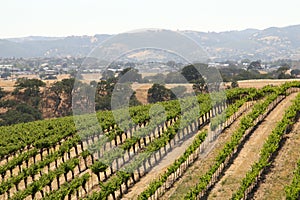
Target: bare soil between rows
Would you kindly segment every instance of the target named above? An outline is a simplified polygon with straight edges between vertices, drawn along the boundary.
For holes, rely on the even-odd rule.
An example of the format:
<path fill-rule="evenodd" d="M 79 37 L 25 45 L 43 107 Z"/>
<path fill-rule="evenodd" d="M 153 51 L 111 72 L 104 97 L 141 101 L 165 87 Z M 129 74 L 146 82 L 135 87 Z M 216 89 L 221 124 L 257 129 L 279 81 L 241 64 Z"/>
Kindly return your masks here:
<path fill-rule="evenodd" d="M 292 180 L 293 176 L 293 172 L 297 166 L 297 162 L 300 157 L 300 119 L 294 126 L 292 131 L 284 137 L 279 150 L 274 160 L 271 165 L 266 172 L 265 176 L 262 177 L 262 182 L 260 182 L 253 196 L 254 199 L 272 199 L 276 200 L 282 199 L 286 199 L 284 187 L 285 186 L 290 184 Z"/>
<path fill-rule="evenodd" d="M 249 110 L 244 113 L 239 117 L 221 134 L 219 136 L 212 144 L 211 142 L 211 151 L 208 151 L 208 153 L 203 155 L 200 157 L 198 159 L 185 173 L 183 177 L 182 177 L 174 184 L 172 188 L 167 191 L 162 197 L 161 199 L 165 200 L 172 199 L 172 200 L 183 199 L 186 194 L 189 190 L 191 188 L 198 182 L 200 177 L 206 173 L 211 167 L 214 163 L 216 157 L 217 157 L 218 153 L 230 139 L 235 130 L 238 128 L 241 118 L 249 112 L 251 111 L 251 107 Z"/>
<path fill-rule="evenodd" d="M 259 160 L 259 154 L 262 147 L 267 138 L 275 127 L 278 121 L 280 121 L 286 109 L 292 104 L 292 100 L 296 97 L 297 93 L 293 93 L 288 96 L 278 105 L 271 112 L 265 119 L 256 129 L 252 134 L 239 153 L 232 163 L 226 171 L 224 175 L 216 184 L 212 189 L 209 194 L 208 199 L 218 199 L 222 200 L 231 198 L 233 193 L 237 190 L 240 185 L 241 181 L 245 176 L 247 172 L 251 169 L 252 164 Z"/>
<path fill-rule="evenodd" d="M 148 186 L 151 182 L 153 180 L 157 178 L 167 170 L 168 166 L 169 166 L 185 152 L 189 145 L 191 145 L 194 139 L 198 133 L 202 131 L 206 129 L 208 129 L 208 125 L 204 127 L 196 134 L 193 135 L 184 141 L 175 148 L 170 152 L 154 167 L 131 188 L 129 190 L 125 195 L 123 195 L 122 199 L 137 199 L 138 195 L 144 191 Z"/>

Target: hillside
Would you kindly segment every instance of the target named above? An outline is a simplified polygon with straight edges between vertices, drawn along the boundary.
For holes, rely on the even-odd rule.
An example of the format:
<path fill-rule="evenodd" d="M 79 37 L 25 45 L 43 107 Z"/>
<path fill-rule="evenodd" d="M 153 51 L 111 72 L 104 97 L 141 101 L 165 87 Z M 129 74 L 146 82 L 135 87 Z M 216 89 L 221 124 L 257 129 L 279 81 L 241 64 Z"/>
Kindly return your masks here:
<path fill-rule="evenodd" d="M 297 148 L 298 138 L 293 136 L 298 125 L 300 98 L 299 82 L 290 82 L 278 87 L 269 86 L 261 89 L 245 89 L 239 88 L 226 90 L 227 101 L 223 99 L 221 93 L 216 93 L 213 101 L 208 94 L 199 94 L 195 99 L 188 97 L 178 101 L 168 101 L 129 108 L 131 116 L 127 116 L 123 109 L 114 111 L 102 111 L 92 115 L 80 115 L 0 127 L 1 136 L 0 147 L 0 199 L 7 199 L 114 199 L 137 199 L 141 200 L 152 199 L 214 199 L 220 196 L 224 199 L 240 199 L 259 194 L 264 199 L 268 199 L 268 194 L 261 195 L 265 187 L 272 183 L 267 175 L 281 174 L 280 168 L 283 159 L 293 161 L 294 165 L 289 165 L 289 171 L 300 170 L 300 162 L 297 153 L 289 153 L 291 146 L 286 145 L 295 140 L 294 148 Z M 299 199 L 299 176 L 290 173 L 283 186 L 276 178 L 275 185 L 285 189 L 280 196 L 294 196 L 289 199 Z M 288 136 L 290 141 L 283 142 Z"/>
<path fill-rule="evenodd" d="M 271 60 L 284 58 L 287 59 L 300 59 L 300 25 L 295 25 L 281 28 L 273 27 L 262 30 L 252 29 L 248 29 L 240 31 L 214 32 L 182 31 L 180 32 L 191 38 L 201 46 L 208 54 L 210 58 L 217 61 L 232 60 L 238 60 L 246 58 L 253 59 Z M 40 57 L 73 56 L 85 56 L 89 54 L 93 48 L 97 47 L 99 44 L 113 35 L 101 34 L 91 36 L 87 36 L 51 37 L 42 37 L 34 36 L 22 38 L 13 38 L 0 40 L 0 57 Z M 156 41 L 163 44 L 166 41 Z M 135 34 L 135 32 L 127 34 Z M 175 40 L 169 42 L 176 42 Z"/>

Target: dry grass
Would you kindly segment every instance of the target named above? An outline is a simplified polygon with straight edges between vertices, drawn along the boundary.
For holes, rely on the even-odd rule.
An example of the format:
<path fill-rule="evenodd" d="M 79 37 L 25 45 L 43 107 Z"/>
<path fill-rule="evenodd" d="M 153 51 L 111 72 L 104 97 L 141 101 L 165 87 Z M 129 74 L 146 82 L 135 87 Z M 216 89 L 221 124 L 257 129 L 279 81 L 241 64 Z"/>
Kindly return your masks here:
<path fill-rule="evenodd" d="M 258 189 L 254 195 L 254 199 L 286 199 L 285 195 L 284 186 L 290 184 L 293 176 L 293 172 L 300 156 L 300 151 L 299 147 L 300 143 L 300 120 L 295 125 L 291 133 L 285 136 L 286 140 L 282 148 L 278 153 L 274 161 L 269 169 L 270 170 L 266 176 L 264 181 L 259 185 Z"/>
<path fill-rule="evenodd" d="M 153 84 L 147 84 L 149 83 L 143 84 L 137 83 L 133 83 L 132 88 L 135 92 L 136 90 L 136 96 L 139 101 L 143 104 L 147 104 L 148 103 L 147 99 L 147 95 L 149 88 L 151 88 Z M 193 92 L 192 85 L 193 84 L 166 84 L 165 87 L 169 89 L 179 86 L 184 86 L 186 88 L 186 92 L 189 93 Z"/>
<path fill-rule="evenodd" d="M 282 117 L 282 113 L 291 105 L 297 94 L 293 93 L 285 99 L 273 110 L 271 112 L 257 128 L 253 133 L 245 144 L 233 162 L 225 172 L 224 176 L 216 184 L 209 194 L 208 199 L 230 199 L 232 195 L 239 187 L 242 180 L 255 162 L 258 161 L 260 151 L 269 135 L 271 134 L 277 123 Z"/>
<path fill-rule="evenodd" d="M 286 82 L 295 81 L 300 81 L 300 79 L 263 79 L 259 80 L 248 80 L 238 81 L 239 87 L 246 88 L 254 87 L 255 88 L 261 88 L 267 85 L 271 85 L 276 86 L 280 85 Z"/>

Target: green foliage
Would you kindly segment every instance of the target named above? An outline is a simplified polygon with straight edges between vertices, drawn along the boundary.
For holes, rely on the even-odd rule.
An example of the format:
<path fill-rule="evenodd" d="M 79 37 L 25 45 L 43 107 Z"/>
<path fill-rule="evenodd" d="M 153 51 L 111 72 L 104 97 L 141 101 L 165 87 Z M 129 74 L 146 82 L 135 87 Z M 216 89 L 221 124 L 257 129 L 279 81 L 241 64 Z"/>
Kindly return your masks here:
<path fill-rule="evenodd" d="M 0 126 L 6 125 L 10 125 L 18 123 L 29 122 L 42 119 L 42 117 L 41 113 L 38 109 L 27 104 L 12 100 L 8 100 L 0 103 L 0 107 L 6 108 L 10 108 L 7 112 L 0 114 Z"/>
<path fill-rule="evenodd" d="M 21 89 L 25 89 L 24 92 L 24 94 L 25 98 L 32 97 L 38 97 L 40 92 L 39 87 L 44 87 L 46 84 L 42 81 L 38 79 L 32 79 L 22 78 L 18 78 L 15 85 L 16 88 L 14 92 L 17 94 L 19 94 L 19 92 Z"/>
<path fill-rule="evenodd" d="M 165 86 L 158 84 L 154 83 L 156 84 L 151 85 L 153 86 L 148 90 L 148 102 L 150 103 L 154 103 L 159 102 L 172 100 L 176 98 L 176 97 L 173 92 L 169 89 L 168 90 Z"/>
<path fill-rule="evenodd" d="M 29 184 L 26 189 L 16 192 L 12 199 L 22 199 L 31 195 L 32 197 L 45 186 L 50 184 L 57 177 L 73 170 L 78 163 L 78 158 L 86 158 L 103 143 L 113 140 L 124 132 L 116 124 L 120 122 L 128 122 L 128 126 L 126 129 L 138 124 L 148 122 L 148 125 L 135 131 L 135 136 L 124 141 L 119 151 L 107 151 L 107 160 L 116 158 L 116 156 L 120 156 L 123 151 L 128 149 L 151 131 L 155 129 L 157 125 L 178 116 L 180 118 L 169 127 L 160 137 L 156 138 L 148 145 L 143 150 L 131 164 L 125 166 L 125 170 L 118 172 L 101 185 L 101 191 L 88 197 L 92 199 L 94 198 L 102 199 L 118 189 L 121 184 L 128 180 L 131 171 L 142 165 L 144 161 L 148 159 L 152 152 L 156 151 L 166 145 L 182 128 L 186 127 L 198 117 L 203 115 L 211 109 L 213 105 L 223 102 L 220 94 L 214 93 L 215 99 L 211 100 L 209 94 L 204 94 L 197 96 L 197 98 L 190 97 L 183 99 L 165 102 L 161 102 L 155 105 L 151 104 L 142 106 L 138 106 L 129 108 L 130 116 L 124 115 L 124 109 L 117 110 L 115 114 L 110 111 L 102 111 L 97 113 L 97 120 L 94 120 L 94 115 L 85 115 L 79 116 L 76 126 L 73 118 L 69 117 L 40 121 L 0 127 L 1 138 L 0 143 L 0 159 L 10 158 L 8 162 L 0 167 L 0 174 L 4 173 L 8 170 L 13 169 L 18 165 L 23 164 L 39 153 L 41 149 L 45 150 L 55 146 L 63 140 L 58 150 L 52 151 L 40 161 L 38 161 L 27 168 L 23 168 L 19 173 L 11 176 L 0 184 L 0 192 L 4 193 L 19 183 L 27 177 L 41 172 L 48 165 L 66 154 L 82 140 L 96 136 L 99 132 L 98 126 L 105 130 L 106 140 L 97 140 L 89 150 L 82 153 L 67 161 L 56 169 L 43 174 L 40 178 L 33 183 Z M 47 199 L 60 199 L 74 193 L 79 187 L 84 185 L 89 176 L 79 177 L 62 185 L 59 189 L 46 195 Z M 205 137 L 205 133 L 201 135 L 178 161 L 173 166 L 177 166 L 185 160 L 201 142 Z M 244 89 L 235 89 L 234 92 L 228 92 L 230 99 L 239 99 L 248 92 Z M 104 171 L 107 167 L 103 162 L 98 164 L 97 160 L 91 168 L 94 173 Z M 34 114 L 31 109 L 22 106 L 17 109 L 19 110 Z M 199 106 L 202 109 L 194 109 Z M 170 168 L 170 172 L 176 168 Z M 25 149 L 31 149 L 27 151 L 22 151 Z M 16 157 L 11 155 L 17 153 Z"/>
<path fill-rule="evenodd" d="M 231 86 L 231 88 L 235 88 L 239 87 L 238 82 L 236 81 L 232 81 Z"/>
<path fill-rule="evenodd" d="M 282 64 L 282 66 L 280 66 L 277 70 L 277 72 L 283 72 L 284 73 L 291 68 L 290 67 L 289 65 L 285 63 L 286 64 Z"/>
<path fill-rule="evenodd" d="M 14 109 L 11 109 L 6 112 L 2 114 L 0 114 L 0 120 L 1 118 L 0 125 L 10 125 L 18 123 L 27 122 L 43 119 L 42 118 L 41 112 L 37 109 L 33 107 L 23 103 L 19 104 L 16 103 L 18 102 L 12 101 L 8 101 L 6 105 L 7 106 L 14 106 Z"/>
<path fill-rule="evenodd" d="M 115 191 L 118 190 L 122 183 L 126 181 L 133 171 L 142 165 L 150 156 L 154 152 L 165 146 L 175 136 L 177 132 L 186 127 L 198 117 L 203 115 L 211 109 L 214 104 L 220 103 L 217 99 L 212 103 L 208 95 L 199 95 L 197 99 L 199 101 L 195 104 L 192 98 L 187 98 L 181 102 L 180 101 L 182 108 L 176 111 L 174 104 L 176 101 L 163 102 L 159 103 L 165 105 L 170 104 L 168 110 L 166 107 L 166 112 L 173 109 L 173 113 L 180 118 L 174 123 L 170 126 L 167 129 L 161 136 L 152 140 L 150 144 L 145 147 L 142 152 L 135 157 L 129 164 L 125 166 L 124 171 L 120 171 L 114 176 L 105 182 L 100 184 L 101 189 L 100 192 L 94 193 L 87 198 L 90 199 L 106 199 L 110 194 L 114 194 Z M 190 156 L 206 137 L 206 132 L 203 132 L 198 135 L 193 143 L 186 151 L 183 156 L 178 159 L 172 166 L 168 168 L 168 172 L 159 180 L 157 182 L 153 182 L 145 192 L 140 197 L 141 199 L 145 199 L 156 189 L 169 174 L 174 172 L 178 167 L 182 163 Z M 128 150 L 132 146 L 142 137 L 149 132 L 148 126 L 151 128 L 151 123 L 150 123 L 143 132 L 143 129 L 136 131 L 135 136 L 125 141 L 121 146 L 124 150 Z M 105 156 L 105 162 L 111 162 L 114 158 L 118 158 L 124 151 L 115 151 L 107 152 L 107 156 Z M 201 111 L 197 111 L 194 107 L 198 104 L 200 104 Z M 159 117 L 154 118 L 159 120 Z M 160 113 L 158 110 L 158 115 Z M 219 100 L 223 100 L 222 98 Z"/>
<path fill-rule="evenodd" d="M 131 70 L 131 68 L 127 69 L 121 73 L 118 78 L 109 78 L 106 80 L 101 80 L 97 83 L 95 101 L 95 106 L 96 110 L 112 110 L 111 105 L 112 95 L 114 95 L 114 99 L 119 99 L 114 101 L 114 109 L 128 106 L 127 102 L 129 102 L 129 106 L 134 106 L 141 105 L 141 104 L 137 99 L 134 91 L 132 90 L 130 82 L 135 81 L 137 71 L 135 70 Z M 124 96 L 124 94 L 126 94 L 129 96 Z M 115 104 L 119 102 L 119 105 Z"/>
<path fill-rule="evenodd" d="M 268 138 L 264 144 L 262 150 L 261 148 L 260 157 L 258 161 L 252 165 L 251 170 L 247 172 L 246 176 L 243 179 L 240 186 L 238 190 L 233 194 L 232 199 L 240 199 L 244 197 L 245 192 L 250 185 L 256 181 L 256 178 L 262 170 L 271 164 L 270 161 L 271 156 L 277 151 L 279 147 L 279 143 L 280 143 L 285 132 L 289 125 L 294 124 L 296 120 L 296 116 L 300 109 L 300 95 L 298 95 L 296 100 L 286 111 L 281 121 L 277 123 L 277 125 Z M 300 192 L 299 172 L 299 168 L 295 171 L 295 176 L 291 185 L 286 187 L 287 199 L 298 199 Z"/>
<path fill-rule="evenodd" d="M 129 101 L 129 106 L 138 106 L 143 104 L 138 100 L 136 96 L 136 92 L 133 92 L 133 93 L 130 98 Z"/>
<path fill-rule="evenodd" d="M 54 113 L 57 114 L 59 113 L 59 116 L 67 116 L 72 114 L 72 109 L 71 111 L 72 103 L 72 93 L 75 81 L 75 79 L 74 78 L 70 78 L 68 79 L 64 79 L 61 81 L 56 82 L 50 87 L 50 91 L 54 94 L 51 97 L 51 99 L 55 101 L 54 108 Z M 83 89 L 85 85 L 86 84 L 82 84 L 82 90 L 85 90 Z"/>
<path fill-rule="evenodd" d="M 137 69 L 131 68 L 127 68 L 125 69 L 119 74 L 118 78 L 122 83 L 131 82 L 129 83 L 136 82 L 141 82 L 142 78 L 141 74 L 139 74 Z"/>
<path fill-rule="evenodd" d="M 184 67 L 181 72 L 182 76 L 184 76 L 187 81 L 191 83 L 196 83 L 198 82 L 203 83 L 204 81 L 203 77 L 201 73 L 202 69 L 200 68 L 207 68 L 207 65 L 203 64 L 198 64 L 196 65 L 189 65 Z"/>
<path fill-rule="evenodd" d="M 295 200 L 299 199 L 300 195 L 300 160 L 298 160 L 296 170 L 295 168 L 294 175 L 292 181 L 293 182 L 289 185 L 285 186 L 286 199 L 289 200 Z"/>
<path fill-rule="evenodd" d="M 295 69 L 291 70 L 291 75 L 294 77 L 300 75 L 300 69 Z"/>
<path fill-rule="evenodd" d="M 260 69 L 261 69 L 261 61 L 259 60 L 255 61 L 252 61 L 249 65 L 247 69 L 248 70 L 252 70 L 255 69 L 253 70 L 257 69 L 255 70 Z"/>
<path fill-rule="evenodd" d="M 0 184 L 0 194 L 2 194 L 8 190 L 15 185 L 19 184 L 21 181 L 30 176 L 33 176 L 38 173 L 46 166 L 53 162 L 59 158 L 60 158 L 73 147 L 80 141 L 80 137 L 74 137 L 68 140 L 62 144 L 58 150 L 52 153 L 47 156 L 42 160 L 30 165 L 29 167 L 22 171 L 18 174 L 11 177 L 5 181 Z M 49 148 L 57 144 L 52 142 L 55 140 L 44 140 L 42 141 L 37 141 L 34 145 L 36 148 L 22 154 L 18 157 L 16 157 L 10 161 L 5 165 L 1 166 L 0 171 L 1 174 L 5 172 L 6 170 L 10 170 L 25 161 L 29 161 L 30 158 L 38 154 L 38 149 Z M 61 167 L 65 172 L 69 171 L 73 169 L 74 165 L 68 165 L 68 164 Z"/>
<path fill-rule="evenodd" d="M 221 75 L 224 82 L 229 82 L 241 80 L 257 79 L 272 78 L 271 74 L 261 74 L 256 70 L 252 70 L 248 71 L 244 69 L 242 69 L 235 67 L 231 67 L 229 68 L 222 68 L 219 70 Z"/>
<path fill-rule="evenodd" d="M 47 196 L 42 199 L 46 200 L 61 199 L 62 199 L 78 190 L 81 185 L 83 188 L 90 177 L 91 176 L 87 173 L 85 173 L 85 174 L 79 177 L 77 177 L 69 182 L 67 182 L 61 186 L 58 190 L 54 191 L 51 192 L 46 195 Z"/>
<path fill-rule="evenodd" d="M 0 100 L 4 97 L 6 96 L 7 92 L 5 92 L 3 88 L 0 87 Z"/>
<path fill-rule="evenodd" d="M 11 100 L 1 101 L 0 103 L 0 107 L 8 109 L 5 113 L 0 114 L 0 125 L 9 125 L 18 123 L 34 121 L 37 120 L 42 119 L 42 115 L 40 110 L 38 109 L 41 98 L 40 91 L 40 87 L 44 87 L 45 83 L 40 80 L 36 79 L 31 79 L 21 78 L 17 80 L 15 85 L 16 87 L 13 93 L 11 94 L 15 95 L 15 99 Z M 0 90 L 0 99 L 5 95 L 4 91 Z"/>
<path fill-rule="evenodd" d="M 280 72 L 277 78 L 280 79 L 287 79 L 292 78 L 291 75 L 287 74 L 283 72 Z"/>
<path fill-rule="evenodd" d="M 177 171 L 177 170 L 181 165 L 183 163 L 189 158 L 189 156 L 193 154 L 198 148 L 205 139 L 207 135 L 207 131 L 204 131 L 197 135 L 193 142 L 186 150 L 181 157 L 177 160 L 171 165 L 170 165 L 165 173 L 157 179 L 151 182 L 147 188 L 147 189 L 142 192 L 139 196 L 138 199 L 142 200 L 143 199 L 147 199 L 153 195 L 158 188 L 162 186 L 165 181 L 166 183 L 167 178 L 173 173 Z"/>
<path fill-rule="evenodd" d="M 69 160 L 61 164 L 58 168 L 53 171 L 51 171 L 47 174 L 42 175 L 38 180 L 33 182 L 26 187 L 25 190 L 20 190 L 14 194 L 15 195 L 11 198 L 15 200 L 27 198 L 26 197 L 31 194 L 34 198 L 34 195 L 44 187 L 54 180 L 54 178 L 59 177 L 60 175 L 68 173 L 68 172 L 73 170 L 79 163 L 79 159 L 77 158 L 72 158 L 74 159 L 69 159 Z"/>
<path fill-rule="evenodd" d="M 240 125 L 237 131 L 232 135 L 231 140 L 227 143 L 225 145 L 223 149 L 219 152 L 214 164 L 213 165 L 208 172 L 207 172 L 202 176 L 200 178 L 199 182 L 189 191 L 185 197 L 185 199 L 195 199 L 200 192 L 205 189 L 211 180 L 213 175 L 219 167 L 238 145 L 246 130 L 252 126 L 254 121 L 259 115 L 264 113 L 266 110 L 269 104 L 277 98 L 278 94 L 278 92 L 271 95 L 270 95 L 262 102 L 256 104 L 250 113 L 243 117 L 240 123 Z"/>

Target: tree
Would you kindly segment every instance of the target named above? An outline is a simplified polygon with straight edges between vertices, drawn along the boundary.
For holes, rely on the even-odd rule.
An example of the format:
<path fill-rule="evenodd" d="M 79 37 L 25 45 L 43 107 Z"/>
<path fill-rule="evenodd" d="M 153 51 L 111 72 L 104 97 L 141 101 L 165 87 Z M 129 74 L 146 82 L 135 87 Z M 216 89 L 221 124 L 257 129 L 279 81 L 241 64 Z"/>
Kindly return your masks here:
<path fill-rule="evenodd" d="M 40 111 L 39 110 L 24 103 L 20 104 L 19 103 L 16 107 L 16 111 L 20 112 L 21 113 L 26 113 L 31 115 L 34 119 L 34 120 L 38 120 L 42 119 L 42 116 Z"/>
<path fill-rule="evenodd" d="M 44 87 L 46 85 L 43 81 L 36 79 L 18 78 L 15 84 L 15 88 L 16 87 L 12 94 L 16 96 L 19 101 L 21 101 L 25 102 L 30 105 L 36 108 L 38 108 L 41 99 L 40 88 L 40 87 Z"/>
<path fill-rule="evenodd" d="M 285 72 L 280 72 L 277 78 L 280 79 L 287 79 L 292 78 L 291 75 L 287 74 L 283 73 Z"/>
<path fill-rule="evenodd" d="M 95 109 L 98 110 L 111 110 L 111 97 L 109 96 L 97 96 L 95 100 Z"/>
<path fill-rule="evenodd" d="M 15 93 L 19 93 L 21 89 L 25 89 L 24 92 L 25 97 L 34 97 L 39 96 L 40 89 L 38 88 L 43 87 L 46 85 L 43 81 L 42 81 L 38 79 L 30 79 L 25 78 L 21 78 L 17 79 L 15 86 L 16 87 L 15 92 Z"/>
<path fill-rule="evenodd" d="M 141 82 L 142 78 L 141 74 L 139 74 L 137 69 L 129 68 L 127 68 L 120 72 L 120 73 L 118 77 L 118 79 L 122 81 L 123 83 L 126 82 Z"/>
<path fill-rule="evenodd" d="M 0 99 L 1 99 L 6 96 L 7 92 L 5 92 L 3 88 L 0 87 Z"/>
<path fill-rule="evenodd" d="M 22 113 L 18 111 L 14 110 L 9 110 L 5 113 L 0 115 L 0 124 L 1 126 L 6 125 L 10 125 L 24 122 L 28 122 L 33 121 L 35 120 L 34 116 L 31 115 L 27 113 Z"/>
<path fill-rule="evenodd" d="M 176 97 L 170 89 L 165 88 L 165 86 L 158 84 L 153 84 L 153 85 L 148 91 L 148 101 L 149 103 L 153 103 L 158 102 L 171 100 L 176 98 Z"/>
<path fill-rule="evenodd" d="M 193 89 L 196 94 L 200 93 L 204 93 L 208 92 L 208 88 L 207 84 L 206 84 L 203 82 L 197 82 L 199 83 L 194 83 L 192 87 L 193 87 Z"/>
<path fill-rule="evenodd" d="M 8 110 L 4 113 L 0 114 L 0 125 L 10 125 L 18 123 L 27 122 L 38 120 L 42 119 L 42 113 L 36 108 L 25 103 L 22 103 L 15 100 L 7 100 L 1 102 L 0 107 L 5 108 Z"/>
<path fill-rule="evenodd" d="M 280 67 L 277 69 L 277 72 L 282 73 L 284 73 L 290 69 L 291 68 L 287 65 L 284 65 Z"/>
<path fill-rule="evenodd" d="M 249 65 L 247 69 L 248 70 L 257 69 L 261 69 L 261 61 L 259 60 L 255 61 L 252 61 Z"/>
<path fill-rule="evenodd" d="M 300 69 L 295 69 L 291 71 L 291 75 L 295 77 L 299 75 L 300 75 Z"/>
<path fill-rule="evenodd" d="M 282 64 L 281 67 L 280 66 L 276 72 L 278 74 L 277 78 L 280 79 L 286 79 L 291 78 L 291 75 L 287 74 L 287 71 L 291 68 L 287 65 L 289 64 Z"/>
<path fill-rule="evenodd" d="M 229 82 L 241 80 L 253 79 L 272 78 L 271 74 L 260 74 L 259 71 L 253 69 L 248 71 L 244 69 L 242 69 L 235 67 L 229 67 L 227 68 L 223 68 L 219 70 L 221 75 L 224 82 Z"/>
<path fill-rule="evenodd" d="M 203 64 L 199 64 L 197 65 L 190 65 L 186 66 L 182 69 L 181 74 L 185 77 L 187 81 L 191 83 L 195 83 L 203 80 L 203 78 L 201 74 L 200 73 L 203 68 L 207 68 L 207 66 Z"/>
<path fill-rule="evenodd" d="M 96 92 L 95 97 L 95 109 L 98 110 L 110 110 L 111 108 L 111 96 L 113 92 L 113 90 L 117 82 L 117 78 L 110 78 L 106 80 L 100 80 L 97 84 Z"/>
<path fill-rule="evenodd" d="M 102 78 L 100 79 L 106 80 L 112 78 L 113 78 L 115 77 L 115 73 L 113 71 L 109 70 L 105 70 L 102 74 Z"/>
<path fill-rule="evenodd" d="M 129 106 L 135 106 L 142 105 L 142 103 L 138 100 L 136 96 L 136 92 L 133 92 L 132 96 L 130 98 L 129 102 Z"/>
<path fill-rule="evenodd" d="M 7 79 L 7 78 L 11 76 L 11 73 L 9 72 L 5 72 L 1 74 L 1 78 Z"/>
<path fill-rule="evenodd" d="M 96 110 L 110 110 L 111 108 L 111 99 L 113 94 L 115 98 L 119 98 L 120 99 L 113 103 L 120 103 L 121 104 L 117 107 L 128 106 L 124 104 L 126 103 L 125 102 L 129 101 L 129 106 L 133 106 L 142 104 L 137 100 L 135 93 L 132 89 L 131 87 L 131 83 L 120 81 L 118 81 L 118 78 L 110 78 L 106 80 L 100 80 L 97 85 L 95 99 L 95 106 Z M 124 94 L 131 94 L 131 96 L 124 96 Z M 117 106 L 116 104 L 114 105 Z"/>
<path fill-rule="evenodd" d="M 232 81 L 231 86 L 231 88 L 235 88 L 239 87 L 238 82 L 236 81 Z"/>
<path fill-rule="evenodd" d="M 72 93 L 75 81 L 74 77 L 69 79 L 64 79 L 61 81 L 57 82 L 50 87 L 50 91 L 54 93 L 54 95 L 50 97 L 55 101 L 54 109 L 55 107 L 54 112 L 59 114 L 60 115 L 65 116 L 71 114 L 72 100 Z"/>

